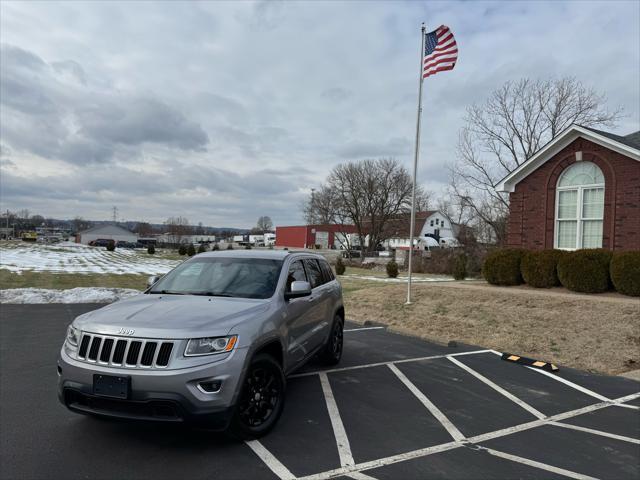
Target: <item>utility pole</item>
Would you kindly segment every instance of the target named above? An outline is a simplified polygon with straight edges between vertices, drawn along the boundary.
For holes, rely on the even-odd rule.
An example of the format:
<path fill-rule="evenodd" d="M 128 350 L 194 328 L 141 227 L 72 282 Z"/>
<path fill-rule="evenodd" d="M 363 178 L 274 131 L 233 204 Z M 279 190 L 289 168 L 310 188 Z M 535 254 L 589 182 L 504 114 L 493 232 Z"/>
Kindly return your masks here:
<path fill-rule="evenodd" d="M 112 212 L 112 217 L 114 224 L 117 223 L 117 218 L 118 210 L 117 206 L 113 206 Z"/>

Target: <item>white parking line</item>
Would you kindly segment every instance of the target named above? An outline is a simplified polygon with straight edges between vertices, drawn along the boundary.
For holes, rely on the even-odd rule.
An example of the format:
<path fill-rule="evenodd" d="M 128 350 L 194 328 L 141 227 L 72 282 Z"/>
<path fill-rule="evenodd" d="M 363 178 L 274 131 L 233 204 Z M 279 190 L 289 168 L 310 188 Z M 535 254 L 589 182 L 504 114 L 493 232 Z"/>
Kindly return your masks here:
<path fill-rule="evenodd" d="M 251 449 L 267 466 L 275 474 L 282 480 L 293 480 L 297 477 L 291 472 L 268 450 L 257 440 L 252 440 L 245 442 Z"/>
<path fill-rule="evenodd" d="M 571 387 L 585 394 L 597 399 L 601 401 L 610 401 L 610 399 L 593 391 L 588 389 L 568 380 L 557 375 L 546 371 L 527 366 L 526 368 L 537 372 L 553 379 Z"/>
<path fill-rule="evenodd" d="M 521 407 L 539 419 L 547 418 L 544 414 L 496 384 L 490 380 L 466 365 L 451 356 L 446 357 L 452 362 L 495 390 Z"/>
<path fill-rule="evenodd" d="M 462 444 L 453 441 L 448 443 L 425 448 L 370 461 L 347 467 L 343 467 L 336 469 L 311 475 L 302 477 L 298 480 L 322 480 L 363 470 L 368 470 L 396 463 L 426 456 L 433 454 L 442 452 L 460 447 Z"/>
<path fill-rule="evenodd" d="M 535 368 L 528 366 L 525 367 L 529 369 L 565 384 L 585 394 L 593 397 L 599 400 L 604 401 L 610 401 L 612 400 L 594 391 L 588 389 L 580 385 L 570 381 L 556 374 L 543 370 Z M 489 351 L 499 356 L 503 356 L 500 352 L 493 350 Z"/>
<path fill-rule="evenodd" d="M 376 480 L 375 478 L 365 474 L 364 473 L 360 471 L 356 471 L 348 474 L 345 476 L 352 478 L 356 480 Z"/>
<path fill-rule="evenodd" d="M 342 467 L 355 465 L 346 431 L 342 422 L 336 402 L 326 373 L 322 373 L 319 375 L 326 404 L 333 430 L 338 450 L 340 461 Z"/>
<path fill-rule="evenodd" d="M 396 360 L 388 361 L 345 367 L 341 367 L 318 371 L 307 372 L 291 375 L 287 378 L 295 378 L 316 375 L 323 373 L 327 374 L 329 373 L 338 372 L 383 366 L 393 364 L 412 362 L 444 358 L 449 356 L 453 357 L 478 354 L 490 352 L 490 350 L 482 350 L 463 352 L 448 354 L 435 355 Z"/>
<path fill-rule="evenodd" d="M 568 470 L 557 467 L 507 453 L 484 447 L 478 447 L 481 449 L 493 455 L 501 458 L 533 467 L 579 480 L 596 480 L 595 478 Z"/>
<path fill-rule="evenodd" d="M 349 329 L 345 329 L 342 331 L 347 332 L 353 332 L 371 330 L 375 330 L 386 329 L 386 327 L 378 326 L 380 327 L 366 327 Z"/>
<path fill-rule="evenodd" d="M 455 441 L 462 441 L 466 438 L 445 415 L 398 369 L 395 365 L 391 364 L 387 366 L 399 379 L 444 427 L 453 438 Z"/>
<path fill-rule="evenodd" d="M 606 437 L 636 444 L 640 444 L 640 440 L 633 438 L 625 436 L 614 434 L 607 432 L 590 428 L 578 426 L 572 424 L 568 424 L 557 422 L 549 422 L 549 424 L 559 427 L 575 430 Z"/>

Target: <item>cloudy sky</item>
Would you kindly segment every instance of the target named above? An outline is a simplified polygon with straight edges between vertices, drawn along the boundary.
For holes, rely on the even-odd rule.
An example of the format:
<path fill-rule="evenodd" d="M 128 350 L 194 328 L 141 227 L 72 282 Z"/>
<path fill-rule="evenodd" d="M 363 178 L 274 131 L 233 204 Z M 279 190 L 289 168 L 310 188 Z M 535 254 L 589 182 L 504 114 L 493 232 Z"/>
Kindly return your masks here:
<path fill-rule="evenodd" d="M 341 161 L 394 156 L 410 168 L 415 124 L 420 21 L 432 29 L 444 23 L 454 31 L 461 51 L 456 69 L 429 78 L 425 83 L 422 147 L 419 183 L 439 193 L 447 181 L 446 164 L 455 160 L 455 144 L 466 106 L 482 100 L 507 80 L 570 75 L 607 94 L 609 108 L 623 106 L 626 115 L 614 131 L 625 134 L 640 128 L 640 2 L 390 2 L 144 2 L 0 2 L 1 77 L 0 144 L 1 210 L 27 208 L 33 213 L 62 218 L 109 219 L 112 206 L 117 206 L 122 219 L 161 222 L 174 214 L 212 226 L 252 227 L 259 215 L 270 215 L 277 225 L 301 223 L 300 201 Z"/>

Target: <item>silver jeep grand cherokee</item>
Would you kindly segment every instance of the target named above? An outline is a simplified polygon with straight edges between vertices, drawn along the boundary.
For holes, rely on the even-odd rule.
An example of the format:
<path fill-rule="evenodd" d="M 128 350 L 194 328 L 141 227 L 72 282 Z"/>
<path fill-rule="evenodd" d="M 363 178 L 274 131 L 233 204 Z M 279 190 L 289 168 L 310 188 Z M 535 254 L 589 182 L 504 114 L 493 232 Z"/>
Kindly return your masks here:
<path fill-rule="evenodd" d="M 325 259 L 319 255 L 281 251 L 223 251 L 200 254 L 183 263 L 160 279 L 150 280 L 151 286 L 142 294 L 79 316 L 70 325 L 58 360 L 59 400 L 74 412 L 119 418 L 180 422 L 193 421 L 211 428 L 228 431 L 239 438 L 254 438 L 265 434 L 274 426 L 283 409 L 286 377 L 317 353 L 325 364 L 338 364 L 342 354 L 344 314 L 341 288 Z"/>

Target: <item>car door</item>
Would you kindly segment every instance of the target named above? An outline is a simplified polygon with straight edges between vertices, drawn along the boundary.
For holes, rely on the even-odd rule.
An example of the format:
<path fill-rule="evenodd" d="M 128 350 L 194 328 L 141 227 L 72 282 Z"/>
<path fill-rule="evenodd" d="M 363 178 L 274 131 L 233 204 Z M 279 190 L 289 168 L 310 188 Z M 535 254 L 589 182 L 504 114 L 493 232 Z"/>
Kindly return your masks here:
<path fill-rule="evenodd" d="M 287 348 L 288 364 L 292 366 L 302 361 L 307 355 L 309 351 L 309 333 L 312 329 L 312 309 L 310 308 L 312 303 L 311 296 L 288 300 L 286 307 L 287 340 L 288 342 Z M 289 264 L 285 288 L 285 291 L 289 291 L 293 281 L 308 281 L 306 273 L 302 259 L 296 259 Z"/>
<path fill-rule="evenodd" d="M 309 344 L 310 349 L 314 349 L 320 346 L 325 342 L 331 327 L 332 316 L 329 311 L 331 307 L 331 285 L 327 284 L 326 280 L 317 258 L 305 258 L 304 264 L 312 289 L 312 294 L 310 299 L 311 315 L 311 328 Z"/>

